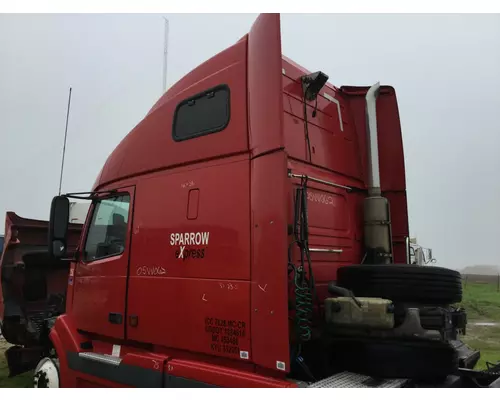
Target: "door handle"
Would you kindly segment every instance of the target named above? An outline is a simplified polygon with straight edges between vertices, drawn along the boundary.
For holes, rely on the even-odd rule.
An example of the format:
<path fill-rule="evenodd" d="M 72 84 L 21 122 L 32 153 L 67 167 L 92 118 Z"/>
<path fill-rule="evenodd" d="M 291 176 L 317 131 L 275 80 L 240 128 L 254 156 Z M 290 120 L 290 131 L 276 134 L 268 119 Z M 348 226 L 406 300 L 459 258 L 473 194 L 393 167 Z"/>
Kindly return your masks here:
<path fill-rule="evenodd" d="M 137 327 L 138 325 L 138 316 L 136 315 L 130 315 L 129 318 L 129 325 L 132 327 Z"/>
<path fill-rule="evenodd" d="M 122 324 L 123 320 L 123 317 L 121 313 L 109 313 L 108 318 L 109 322 L 113 324 Z"/>

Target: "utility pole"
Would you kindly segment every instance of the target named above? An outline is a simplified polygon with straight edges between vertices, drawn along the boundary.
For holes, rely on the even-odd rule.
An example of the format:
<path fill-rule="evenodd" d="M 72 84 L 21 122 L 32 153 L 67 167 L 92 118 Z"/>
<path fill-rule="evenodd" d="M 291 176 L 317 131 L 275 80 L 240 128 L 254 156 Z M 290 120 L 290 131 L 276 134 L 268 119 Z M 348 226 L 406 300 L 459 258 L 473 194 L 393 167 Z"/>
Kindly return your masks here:
<path fill-rule="evenodd" d="M 63 172 L 65 157 L 66 142 L 67 138 L 67 133 L 69 118 L 70 107 L 71 101 L 72 88 L 70 86 L 69 91 L 69 95 L 67 109 L 66 123 L 65 127 L 64 142 L 62 156 L 59 187 L 59 195 L 61 195 L 62 180 L 63 176 Z"/>
<path fill-rule="evenodd" d="M 162 94 L 166 92 L 167 88 L 167 69 L 168 47 L 168 42 L 169 26 L 169 22 L 167 18 L 163 17 L 165 23 L 164 28 L 164 49 L 163 70 L 163 81 Z"/>

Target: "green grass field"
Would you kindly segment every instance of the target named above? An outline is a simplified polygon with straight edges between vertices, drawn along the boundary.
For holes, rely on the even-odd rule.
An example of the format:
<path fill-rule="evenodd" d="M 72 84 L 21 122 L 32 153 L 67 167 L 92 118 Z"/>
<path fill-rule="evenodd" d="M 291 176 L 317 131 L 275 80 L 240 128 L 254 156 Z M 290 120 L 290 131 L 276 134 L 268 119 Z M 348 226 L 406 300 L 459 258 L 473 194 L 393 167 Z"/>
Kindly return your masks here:
<path fill-rule="evenodd" d="M 481 358 L 477 366 L 478 369 L 484 368 L 486 361 L 493 362 L 491 363 L 500 361 L 500 293 L 497 289 L 497 283 L 492 283 L 488 284 L 484 283 L 468 283 L 464 285 L 463 299 L 460 305 L 466 309 L 468 318 L 467 334 L 463 337 L 464 342 L 472 348 L 480 350 L 481 354 Z M 475 326 L 474 322 L 489 322 L 498 323 L 498 326 Z"/>
<path fill-rule="evenodd" d="M 500 361 L 500 294 L 497 290 L 496 284 L 488 284 L 468 283 L 464 288 L 463 302 L 460 305 L 466 309 L 468 314 L 468 319 L 467 334 L 462 339 L 471 347 L 481 351 L 481 359 L 476 367 L 480 369 L 485 367 L 486 361 L 493 362 Z M 25 388 L 32 387 L 32 382 L 31 373 L 27 373 L 13 378 L 8 378 L 8 371 L 6 362 L 3 354 L 9 345 L 0 337 L 0 388 Z M 474 322 L 494 322 L 499 323 L 499 326 L 475 326 Z"/>
<path fill-rule="evenodd" d="M 486 367 L 486 362 L 495 363 L 500 361 L 500 325 L 495 327 L 473 326 L 472 325 L 467 327 L 467 333 L 463 338 L 464 342 L 470 346 L 471 348 L 480 350 L 481 354 L 481 358 L 477 364 L 476 369 L 482 369 Z"/>
<path fill-rule="evenodd" d="M 466 308 L 469 321 L 487 321 L 500 322 L 500 293 L 497 289 L 496 283 L 464 283 L 462 306 Z"/>

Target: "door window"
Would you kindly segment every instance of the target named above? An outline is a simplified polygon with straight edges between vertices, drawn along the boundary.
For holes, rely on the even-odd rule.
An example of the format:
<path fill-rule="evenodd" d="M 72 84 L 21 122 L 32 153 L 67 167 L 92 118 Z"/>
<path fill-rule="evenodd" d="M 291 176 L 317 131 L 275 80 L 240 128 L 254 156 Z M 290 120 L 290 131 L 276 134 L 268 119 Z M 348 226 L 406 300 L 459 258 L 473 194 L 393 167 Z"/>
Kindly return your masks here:
<path fill-rule="evenodd" d="M 95 205 L 91 222 L 88 232 L 83 256 L 85 261 L 91 261 L 121 254 L 125 249 L 128 224 L 130 198 L 130 194 L 121 194 L 114 197 L 99 200 Z"/>

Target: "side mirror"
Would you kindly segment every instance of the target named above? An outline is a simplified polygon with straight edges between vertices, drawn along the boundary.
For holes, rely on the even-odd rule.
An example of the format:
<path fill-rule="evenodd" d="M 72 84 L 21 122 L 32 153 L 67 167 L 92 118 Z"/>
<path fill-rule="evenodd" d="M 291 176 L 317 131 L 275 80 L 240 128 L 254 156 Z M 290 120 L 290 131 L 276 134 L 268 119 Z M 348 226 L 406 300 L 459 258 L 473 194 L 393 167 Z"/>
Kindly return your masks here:
<path fill-rule="evenodd" d="M 69 198 L 62 196 L 57 196 L 52 199 L 49 226 L 49 256 L 59 259 L 64 257 L 67 252 L 67 236 L 69 221 Z"/>

